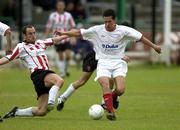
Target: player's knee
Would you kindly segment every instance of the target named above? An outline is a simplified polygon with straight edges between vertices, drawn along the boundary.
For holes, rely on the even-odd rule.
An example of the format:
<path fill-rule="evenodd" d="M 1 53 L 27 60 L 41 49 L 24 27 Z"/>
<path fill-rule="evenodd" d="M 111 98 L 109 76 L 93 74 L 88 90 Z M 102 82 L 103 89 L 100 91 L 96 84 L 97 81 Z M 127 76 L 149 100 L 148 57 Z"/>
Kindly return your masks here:
<path fill-rule="evenodd" d="M 117 89 L 116 91 L 119 96 L 123 95 L 125 93 L 125 89 Z"/>
<path fill-rule="evenodd" d="M 57 83 L 55 83 L 56 85 L 61 87 L 64 83 L 64 80 L 62 78 L 58 77 L 55 82 Z"/>
<path fill-rule="evenodd" d="M 37 116 L 45 116 L 47 114 L 46 110 L 39 110 L 37 114 L 39 115 Z"/>
<path fill-rule="evenodd" d="M 109 83 L 105 82 L 100 82 L 101 86 L 104 88 L 110 88 Z"/>

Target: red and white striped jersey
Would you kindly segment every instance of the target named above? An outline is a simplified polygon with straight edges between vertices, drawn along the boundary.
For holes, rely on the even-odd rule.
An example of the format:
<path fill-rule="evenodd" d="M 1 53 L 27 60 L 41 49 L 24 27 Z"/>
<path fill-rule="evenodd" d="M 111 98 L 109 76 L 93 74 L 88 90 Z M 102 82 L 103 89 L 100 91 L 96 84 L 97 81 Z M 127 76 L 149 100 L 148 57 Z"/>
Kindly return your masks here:
<path fill-rule="evenodd" d="M 48 70 L 49 68 L 47 55 L 46 55 L 45 51 L 48 46 L 53 45 L 53 42 L 51 38 L 44 40 L 36 40 L 34 44 L 32 44 L 24 42 L 17 44 L 17 45 L 14 49 L 12 54 L 6 56 L 6 58 L 10 60 L 10 61 L 15 59 L 19 58 L 26 63 L 27 67 L 30 69 L 31 73 L 38 69 Z"/>
<path fill-rule="evenodd" d="M 60 14 L 57 12 L 52 12 L 49 17 L 46 27 L 47 28 L 52 29 L 53 31 L 53 35 L 56 35 L 56 32 L 59 31 L 68 31 L 73 28 L 75 27 L 75 23 L 73 18 L 71 14 L 67 12 L 65 12 L 61 14 Z M 61 43 L 68 42 L 69 40 L 69 38 L 66 39 L 61 41 Z"/>
<path fill-rule="evenodd" d="M 0 35 L 3 35 L 4 37 L 6 30 L 7 32 L 7 29 L 11 28 L 5 24 L 1 22 L 0 23 Z"/>

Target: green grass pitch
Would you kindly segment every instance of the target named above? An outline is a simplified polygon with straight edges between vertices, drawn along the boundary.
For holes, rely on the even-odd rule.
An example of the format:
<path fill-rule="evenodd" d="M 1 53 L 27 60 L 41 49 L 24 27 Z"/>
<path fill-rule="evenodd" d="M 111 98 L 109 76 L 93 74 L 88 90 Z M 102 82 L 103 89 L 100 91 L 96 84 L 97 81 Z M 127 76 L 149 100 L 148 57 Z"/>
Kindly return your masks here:
<path fill-rule="evenodd" d="M 0 123 L 0 130 L 180 130 L 180 68 L 176 67 L 168 68 L 156 66 L 143 66 L 139 67 L 130 67 L 128 74 L 126 78 L 126 91 L 124 95 L 120 98 L 120 108 L 116 111 L 117 119 L 116 121 L 110 121 L 106 119 L 105 114 L 101 120 L 93 120 L 89 118 L 88 113 L 88 109 L 91 105 L 96 103 L 100 103 L 102 95 L 100 86 L 93 80 L 96 74 L 94 74 L 87 84 L 74 93 L 70 99 L 66 102 L 65 107 L 63 111 L 59 112 L 55 109 L 45 117 L 18 117 L 10 119 L 4 120 L 4 122 Z M 15 106 L 22 108 L 28 107 L 36 105 L 36 94 L 35 92 L 29 76 L 29 72 L 25 70 L 15 69 L 6 69 L 0 68 L 0 115 L 2 115 Z M 75 80 L 79 77 L 81 73 L 74 68 L 71 68 L 71 77 L 65 79 L 65 83 L 63 87 L 60 91 L 61 94 L 66 88 L 68 84 Z"/>

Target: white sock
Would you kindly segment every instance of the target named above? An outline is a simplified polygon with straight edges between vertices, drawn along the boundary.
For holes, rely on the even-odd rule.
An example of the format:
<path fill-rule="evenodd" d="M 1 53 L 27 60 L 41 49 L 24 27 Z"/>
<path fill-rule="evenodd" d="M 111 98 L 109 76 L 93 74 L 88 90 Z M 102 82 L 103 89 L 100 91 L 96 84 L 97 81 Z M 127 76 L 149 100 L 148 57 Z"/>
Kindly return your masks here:
<path fill-rule="evenodd" d="M 102 99 L 101 104 L 105 104 L 105 102 L 103 98 Z"/>
<path fill-rule="evenodd" d="M 72 95 L 75 90 L 75 88 L 71 85 L 73 84 L 70 84 L 66 91 L 59 97 L 61 98 L 63 102 L 66 100 Z"/>
<path fill-rule="evenodd" d="M 15 116 L 33 116 L 32 109 L 32 107 L 28 107 L 30 108 L 21 109 L 17 109 L 16 114 L 15 112 Z"/>
<path fill-rule="evenodd" d="M 60 60 L 58 61 L 57 62 L 58 68 L 60 72 L 61 76 L 65 76 L 65 74 L 66 64 L 64 60 Z"/>
<path fill-rule="evenodd" d="M 48 104 L 54 104 L 55 102 L 56 97 L 59 89 L 59 87 L 55 85 L 53 85 L 50 90 L 49 93 Z"/>

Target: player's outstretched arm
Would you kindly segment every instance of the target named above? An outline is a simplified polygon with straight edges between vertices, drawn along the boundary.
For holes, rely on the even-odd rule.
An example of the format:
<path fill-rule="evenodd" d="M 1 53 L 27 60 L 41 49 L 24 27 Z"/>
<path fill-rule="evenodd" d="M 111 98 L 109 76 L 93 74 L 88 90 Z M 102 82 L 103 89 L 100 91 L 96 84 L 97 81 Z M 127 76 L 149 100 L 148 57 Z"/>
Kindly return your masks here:
<path fill-rule="evenodd" d="M 66 35 L 70 37 L 77 37 L 81 36 L 80 30 L 76 29 L 72 29 L 72 30 L 64 32 L 58 32 L 60 36 L 61 35 Z"/>
<path fill-rule="evenodd" d="M 60 40 L 61 41 L 64 39 L 68 38 L 70 36 L 64 35 L 60 36 L 57 36 L 52 38 L 54 44 L 60 44 Z"/>
<path fill-rule="evenodd" d="M 0 65 L 7 64 L 9 61 L 10 60 L 5 57 L 4 57 L 0 59 Z"/>
<path fill-rule="evenodd" d="M 161 53 L 161 46 L 153 44 L 151 41 L 146 38 L 147 37 L 142 36 L 142 38 L 140 40 L 142 43 L 147 45 L 148 46 L 153 48 L 157 53 Z"/>

